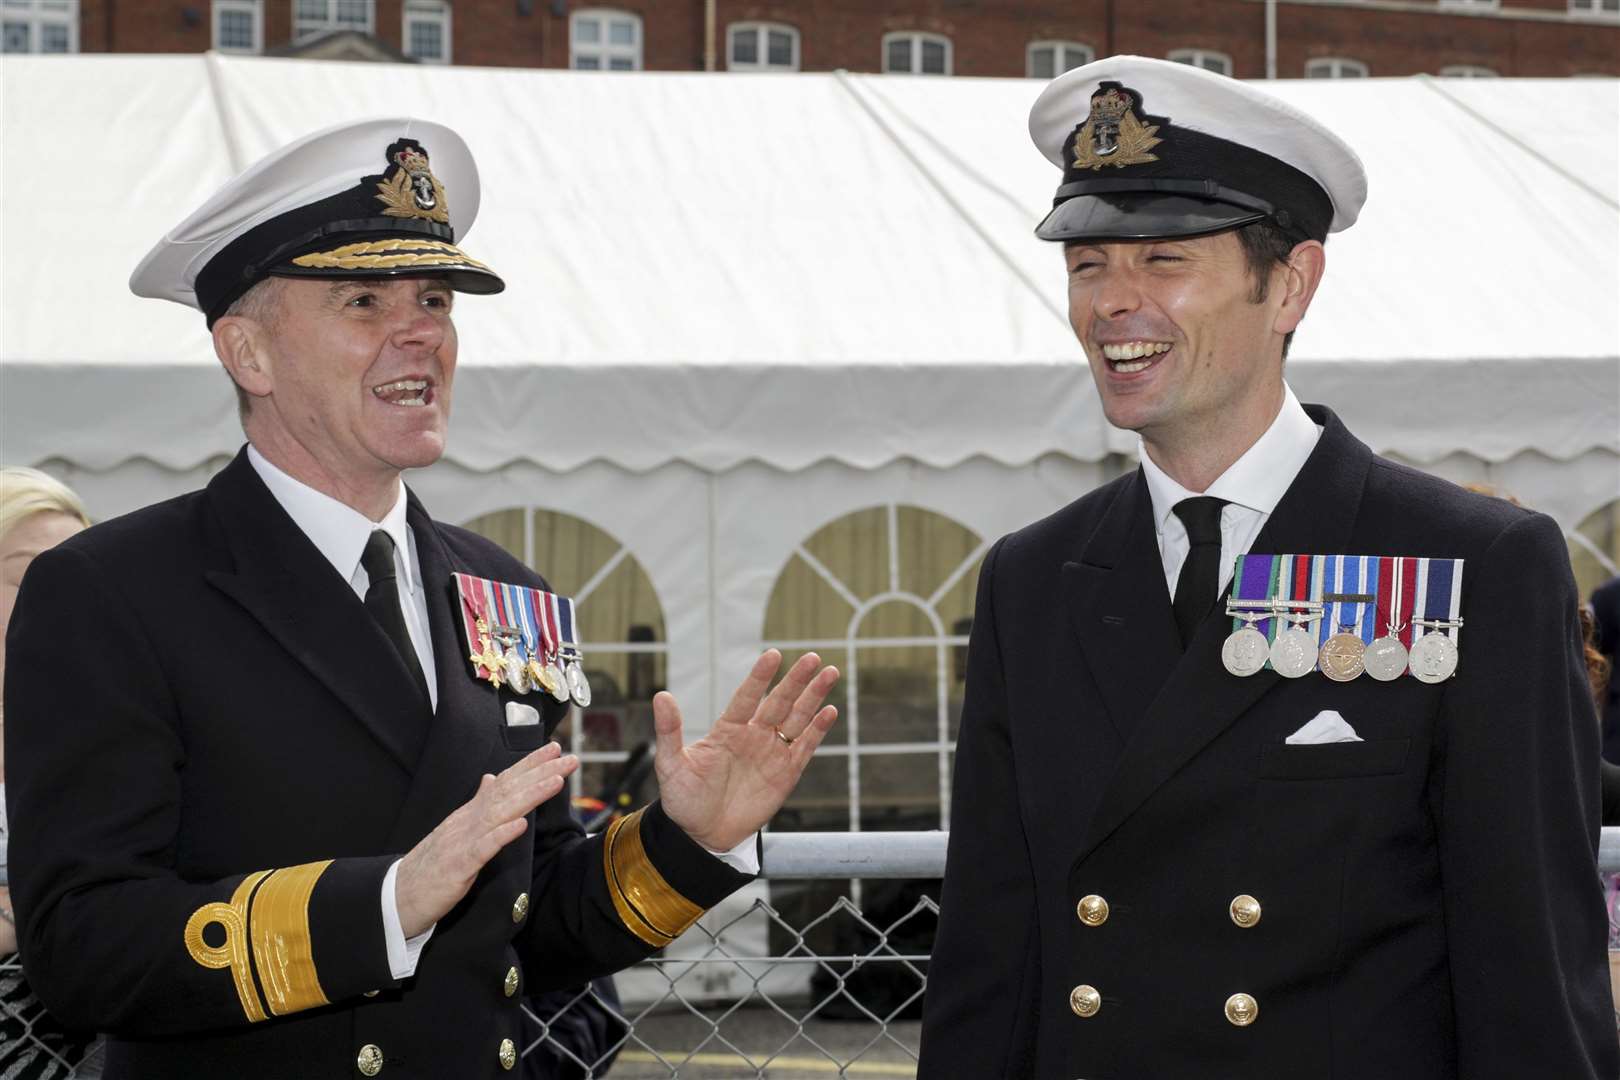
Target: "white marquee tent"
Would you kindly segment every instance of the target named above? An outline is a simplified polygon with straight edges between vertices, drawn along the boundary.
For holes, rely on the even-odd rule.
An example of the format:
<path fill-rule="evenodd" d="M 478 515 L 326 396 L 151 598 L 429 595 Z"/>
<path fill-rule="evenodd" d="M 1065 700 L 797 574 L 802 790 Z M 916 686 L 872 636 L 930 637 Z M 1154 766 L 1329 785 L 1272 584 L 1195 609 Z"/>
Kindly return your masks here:
<path fill-rule="evenodd" d="M 3 290 L 0 307 L 0 459 L 43 465 L 74 483 L 101 517 L 198 486 L 240 443 L 233 399 L 196 313 L 128 294 L 126 277 L 149 245 L 228 177 L 281 142 L 347 118 L 414 113 L 455 126 L 473 147 L 484 177 L 483 210 L 466 246 L 506 276 L 508 292 L 459 305 L 462 350 L 450 455 L 411 481 L 442 520 L 459 521 L 511 506 L 565 509 L 616 536 L 645 568 L 668 620 L 669 681 L 694 719 L 710 715 L 758 645 L 771 584 L 797 546 L 824 524 L 865 506 L 919 505 L 961 523 L 985 542 L 1074 498 L 1121 468 L 1136 442 L 1104 424 L 1067 322 L 1059 253 L 1030 234 L 1058 179 L 1024 134 L 1034 81 L 827 75 L 595 74 L 208 57 L 5 58 L 3 76 Z M 1329 242 L 1329 275 L 1295 343 L 1289 377 L 1302 399 L 1329 402 L 1373 446 L 1458 479 L 1490 479 L 1572 526 L 1620 495 L 1620 228 L 1616 82 L 1417 79 L 1275 83 L 1275 90 L 1347 135 L 1368 164 L 1372 195 L 1359 226 Z"/>

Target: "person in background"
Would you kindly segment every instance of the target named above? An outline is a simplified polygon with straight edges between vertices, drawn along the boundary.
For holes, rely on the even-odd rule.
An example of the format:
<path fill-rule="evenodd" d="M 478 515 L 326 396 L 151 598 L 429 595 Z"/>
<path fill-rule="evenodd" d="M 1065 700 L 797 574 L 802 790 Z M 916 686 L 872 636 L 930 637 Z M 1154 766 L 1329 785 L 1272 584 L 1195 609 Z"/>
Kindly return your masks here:
<path fill-rule="evenodd" d="M 1598 708 L 1602 726 L 1604 758 L 1620 765 L 1620 576 L 1616 576 L 1594 589 L 1590 600 L 1596 624 L 1595 630 L 1597 650 L 1609 660 L 1609 677 L 1599 697 Z"/>
<path fill-rule="evenodd" d="M 22 578 L 35 556 L 90 526 L 89 517 L 77 494 L 54 478 L 30 467 L 0 467 L 0 683 L 5 675 L 4 637 Z M 85 1078 L 91 1039 L 68 1036 L 44 1011 L 14 961 L 7 962 L 17 951 L 18 944 L 9 889 L 0 876 L 0 1074 L 11 1080 L 41 1080 L 68 1075 L 74 1063 L 81 1063 L 77 1075 Z M 4 768 L 3 741 L 0 737 L 0 867 L 4 867 L 7 830 L 4 802 Z M 0 732 L 3 736 L 4 712 L 0 705 Z"/>

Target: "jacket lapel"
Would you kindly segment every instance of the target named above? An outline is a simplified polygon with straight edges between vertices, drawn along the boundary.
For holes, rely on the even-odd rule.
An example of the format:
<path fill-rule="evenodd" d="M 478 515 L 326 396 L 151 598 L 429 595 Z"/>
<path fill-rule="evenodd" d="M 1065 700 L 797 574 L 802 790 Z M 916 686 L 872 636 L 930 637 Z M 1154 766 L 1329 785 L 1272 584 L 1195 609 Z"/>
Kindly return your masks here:
<path fill-rule="evenodd" d="M 405 851 L 433 829 L 450 810 L 471 797 L 477 782 L 493 757 L 500 707 L 495 687 L 473 677 L 459 617 L 457 592 L 451 574 L 457 571 L 474 572 L 453 559 L 436 525 L 413 494 L 408 494 L 408 521 L 416 540 L 418 560 L 427 604 L 437 675 L 437 711 L 421 758 L 432 766 L 417 770 L 390 839 L 393 847 Z"/>
<path fill-rule="evenodd" d="M 401 656 L 351 588 L 275 500 L 248 461 L 244 450 L 208 484 L 208 494 L 217 509 L 217 520 L 232 555 L 233 570 L 211 569 L 203 573 L 213 586 L 242 606 L 296 661 L 322 682 L 406 771 L 415 769 L 426 719 L 426 707 Z"/>
<path fill-rule="evenodd" d="M 1139 693 L 1148 703 L 1087 828 L 1075 858 L 1081 859 L 1105 839 L 1183 765 L 1230 726 L 1282 678 L 1268 670 L 1243 679 L 1227 673 L 1220 659 L 1220 647 L 1230 629 L 1224 606 L 1218 603 L 1201 623 L 1188 649 L 1160 686 L 1157 680 L 1135 686 L 1115 685 L 1110 694 Z M 1331 411 L 1319 406 L 1306 406 L 1306 411 L 1325 428 L 1317 445 L 1250 548 L 1257 553 L 1342 553 L 1349 542 L 1372 454 L 1368 448 L 1348 432 Z M 1172 639 L 1175 633 L 1166 597 L 1161 602 Z M 1123 684 L 1119 676 L 1130 669 L 1122 666 L 1110 682 Z M 1146 540 L 1154 552 L 1158 549 L 1150 532 Z"/>
<path fill-rule="evenodd" d="M 1071 621 L 1086 660 L 1103 697 L 1111 724 L 1122 741 L 1129 740 L 1158 689 L 1179 658 L 1180 644 L 1172 614 L 1152 518 L 1151 500 L 1141 472 L 1121 488 L 1079 560 L 1063 565 L 1062 584 Z"/>

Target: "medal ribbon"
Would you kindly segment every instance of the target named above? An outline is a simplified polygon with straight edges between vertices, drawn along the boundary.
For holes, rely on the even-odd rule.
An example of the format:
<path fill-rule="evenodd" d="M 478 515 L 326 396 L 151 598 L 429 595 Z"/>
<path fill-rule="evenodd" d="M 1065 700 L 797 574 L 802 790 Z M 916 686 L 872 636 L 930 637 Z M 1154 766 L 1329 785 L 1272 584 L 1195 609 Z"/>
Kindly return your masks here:
<path fill-rule="evenodd" d="M 1233 578 L 1232 600 L 1257 602 L 1269 600 L 1272 596 L 1278 558 L 1272 555 L 1247 554 L 1239 557 L 1240 561 Z M 1268 635 L 1269 625 L 1272 621 L 1268 618 L 1252 624 L 1261 632 Z M 1245 625 L 1245 619 L 1234 616 L 1233 631 Z"/>
<path fill-rule="evenodd" d="M 568 597 L 559 597 L 558 601 L 560 617 L 560 633 L 562 644 L 576 656 L 580 654 L 577 637 L 575 630 L 575 612 L 573 599 Z"/>
<path fill-rule="evenodd" d="M 456 571 L 453 576 L 461 602 L 461 617 L 469 655 L 481 652 L 476 623 L 479 618 L 486 618 L 482 580 Z M 487 676 L 487 672 L 481 663 L 475 661 L 475 673 L 481 678 Z"/>
<path fill-rule="evenodd" d="M 1398 600 L 1393 593 L 1399 586 L 1399 577 L 1395 565 L 1397 561 L 1389 557 L 1380 557 L 1376 559 L 1379 569 L 1379 583 L 1376 602 L 1375 637 L 1392 636 L 1395 632 L 1395 617 L 1392 612 L 1398 605 Z"/>
<path fill-rule="evenodd" d="M 1377 599 L 1372 604 L 1360 604 L 1357 611 L 1356 632 L 1365 645 L 1369 645 L 1379 634 L 1376 618 Z M 1380 560 L 1376 557 L 1361 556 L 1358 560 L 1360 572 L 1365 580 L 1360 591 L 1364 594 L 1371 594 L 1376 598 L 1380 593 Z"/>
<path fill-rule="evenodd" d="M 1460 560 L 1432 559 L 1422 560 L 1427 563 L 1427 573 L 1426 592 L 1422 617 L 1428 621 L 1456 620 L 1460 598 L 1460 573 L 1455 572 L 1460 566 Z M 1423 627 L 1423 633 L 1445 633 L 1447 628 L 1435 627 Z"/>
<path fill-rule="evenodd" d="M 528 658 L 534 655 L 534 646 L 536 639 L 536 634 L 524 595 L 528 590 L 520 586 L 503 584 L 502 588 L 506 595 L 507 609 L 513 613 L 514 623 L 520 634 L 524 651 L 522 659 L 526 662 Z"/>
<path fill-rule="evenodd" d="M 1413 641 L 1414 628 L 1413 621 L 1417 598 L 1417 565 L 1419 560 L 1409 557 L 1398 559 L 1400 580 L 1402 585 L 1400 610 L 1397 615 L 1399 628 L 1398 637 L 1402 644 L 1409 649 Z"/>

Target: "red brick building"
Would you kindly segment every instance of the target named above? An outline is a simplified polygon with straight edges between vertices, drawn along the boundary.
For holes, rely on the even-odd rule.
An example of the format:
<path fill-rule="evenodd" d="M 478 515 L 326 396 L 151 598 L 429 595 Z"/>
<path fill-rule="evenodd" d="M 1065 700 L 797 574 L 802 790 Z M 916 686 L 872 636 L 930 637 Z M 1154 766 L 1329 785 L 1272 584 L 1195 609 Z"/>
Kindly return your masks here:
<path fill-rule="evenodd" d="M 625 0 L 604 4 L 564 0 L 6 0 L 1 18 L 6 52 L 233 52 L 504 66 L 655 70 L 909 71 L 939 75 L 1047 76 L 1096 56 L 1125 52 L 1183 59 L 1242 77 L 1401 76 L 1417 73 L 1519 76 L 1620 75 L 1620 0 L 1103 0 L 777 0 Z"/>

